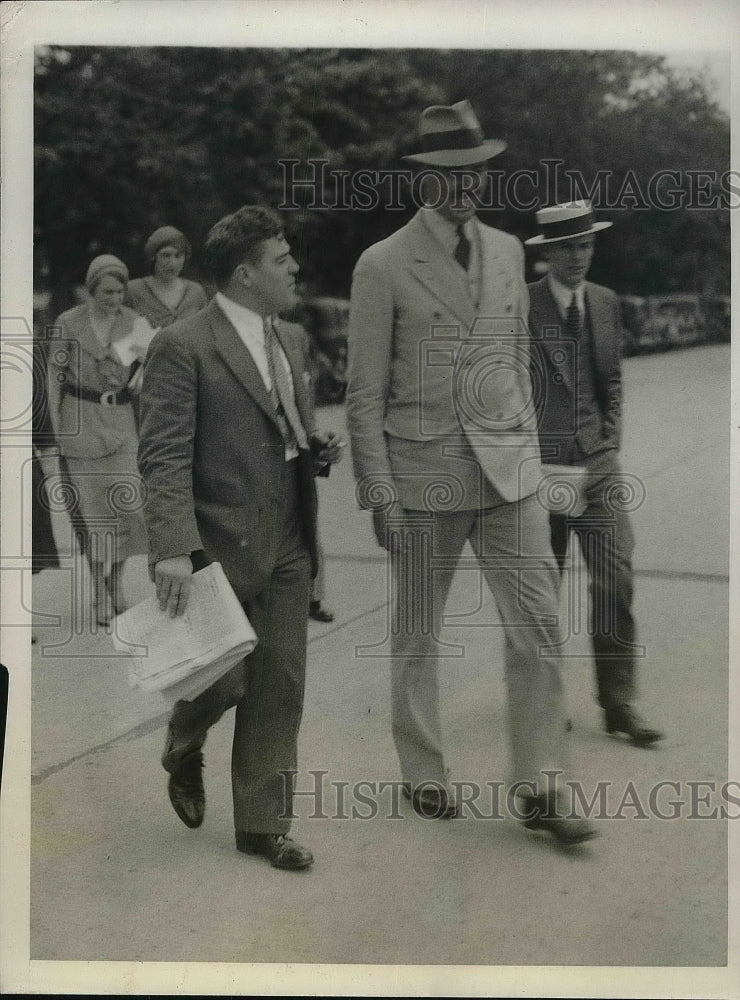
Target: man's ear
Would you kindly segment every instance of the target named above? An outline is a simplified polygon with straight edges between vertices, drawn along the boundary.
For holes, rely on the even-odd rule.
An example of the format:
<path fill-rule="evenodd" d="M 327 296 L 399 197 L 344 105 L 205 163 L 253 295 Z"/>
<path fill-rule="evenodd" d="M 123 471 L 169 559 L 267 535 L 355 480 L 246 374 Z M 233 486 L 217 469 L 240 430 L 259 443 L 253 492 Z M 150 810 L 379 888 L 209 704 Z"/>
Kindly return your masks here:
<path fill-rule="evenodd" d="M 245 287 L 251 287 L 252 283 L 252 268 L 248 263 L 240 263 L 235 270 L 234 274 Z"/>

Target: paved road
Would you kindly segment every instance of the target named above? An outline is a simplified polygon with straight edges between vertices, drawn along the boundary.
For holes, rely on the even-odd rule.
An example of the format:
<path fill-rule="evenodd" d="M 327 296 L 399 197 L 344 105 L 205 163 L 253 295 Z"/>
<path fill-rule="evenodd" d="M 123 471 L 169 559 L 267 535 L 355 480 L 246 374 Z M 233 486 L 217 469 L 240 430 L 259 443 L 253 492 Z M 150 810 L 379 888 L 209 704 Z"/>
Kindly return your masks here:
<path fill-rule="evenodd" d="M 317 854 L 313 871 L 297 876 L 280 873 L 233 850 L 229 781 L 230 719 L 224 719 L 208 736 L 205 774 L 209 812 L 200 831 L 187 830 L 170 810 L 160 763 L 165 706 L 128 688 L 125 661 L 114 656 L 108 636 L 70 629 L 70 570 L 46 571 L 33 580 L 39 643 L 33 656 L 31 958 L 111 962 L 340 963 L 447 965 L 457 970 L 418 971 L 424 992 L 462 991 L 463 966 L 612 966 L 608 981 L 629 995 L 619 967 L 652 969 L 655 996 L 669 988 L 660 967 L 701 966 L 678 980 L 689 995 L 701 995 L 727 953 L 727 824 L 717 819 L 688 820 L 694 781 L 721 783 L 727 778 L 728 472 L 729 347 L 719 346 L 626 360 L 624 468 L 645 485 L 645 500 L 634 515 L 637 538 L 636 610 L 646 657 L 641 673 L 642 709 L 669 736 L 658 751 L 641 751 L 600 732 L 585 635 L 570 639 L 564 671 L 573 722 L 570 771 L 592 791 L 600 780 L 611 782 L 607 810 L 623 817 L 601 821 L 601 839 L 567 854 L 557 850 L 543 835 L 526 833 L 510 818 L 425 822 L 401 804 L 396 819 L 386 818 L 390 799 L 378 794 L 379 814 L 370 818 L 340 818 L 354 807 L 364 815 L 371 811 L 352 793 L 357 781 L 399 778 L 389 733 L 389 660 L 358 654 L 358 646 L 383 654 L 387 623 L 385 564 L 373 542 L 367 517 L 356 509 L 348 460 L 319 485 L 330 604 L 338 615 L 333 626 L 310 625 L 309 676 L 300 748 L 300 788 L 311 786 L 310 770 L 325 770 L 323 818 L 311 818 L 316 798 L 302 797 L 294 834 Z M 485 784 L 507 779 L 501 640 L 495 610 L 471 573 L 460 573 L 454 588 L 445 640 L 463 645 L 466 655 L 445 659 L 442 672 L 444 720 L 452 778 Z M 652 803 L 666 814 L 680 807 L 682 819 L 636 818 L 658 781 L 679 782 Z M 126 589 L 132 601 L 148 586 L 141 558 L 127 567 Z M 340 408 L 321 412 L 326 427 L 343 428 Z M 495 993 L 504 981 L 489 972 L 483 988 Z M 694 813 L 709 813 L 718 800 L 693 804 Z M 343 812 L 337 782 L 347 782 Z M 560 983 L 575 989 L 573 970 Z"/>

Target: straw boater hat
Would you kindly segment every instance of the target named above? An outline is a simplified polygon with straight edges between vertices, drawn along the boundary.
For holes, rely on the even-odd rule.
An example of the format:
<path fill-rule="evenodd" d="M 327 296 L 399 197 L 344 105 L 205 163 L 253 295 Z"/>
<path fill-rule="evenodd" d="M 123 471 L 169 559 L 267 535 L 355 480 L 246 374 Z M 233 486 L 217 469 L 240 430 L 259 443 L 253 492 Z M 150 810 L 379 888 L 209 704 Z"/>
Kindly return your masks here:
<path fill-rule="evenodd" d="M 506 147 L 506 142 L 494 139 L 484 139 L 482 129 L 469 101 L 464 100 L 450 106 L 431 106 L 421 113 L 418 134 L 422 152 L 405 155 L 402 159 L 421 164 L 440 167 L 461 167 L 483 162 L 501 153 Z"/>
<path fill-rule="evenodd" d="M 590 201 L 578 200 L 545 208 L 536 212 L 536 218 L 541 230 L 540 234 L 524 241 L 526 245 L 538 245 L 557 242 L 600 231 L 613 226 L 611 221 L 595 222 Z"/>

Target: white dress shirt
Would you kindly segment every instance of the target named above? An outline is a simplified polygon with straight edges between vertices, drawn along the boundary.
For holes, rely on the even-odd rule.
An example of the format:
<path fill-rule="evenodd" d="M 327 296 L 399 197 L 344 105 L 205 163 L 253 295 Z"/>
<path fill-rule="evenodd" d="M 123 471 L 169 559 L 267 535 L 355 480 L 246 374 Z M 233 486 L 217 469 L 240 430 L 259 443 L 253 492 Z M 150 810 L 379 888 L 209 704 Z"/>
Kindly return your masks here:
<path fill-rule="evenodd" d="M 215 300 L 233 326 L 252 357 L 268 392 L 272 391 L 272 381 L 270 377 L 265 343 L 264 320 L 260 315 L 225 296 L 220 292 L 216 292 Z M 278 347 L 280 359 L 286 372 L 290 389 L 294 393 L 292 372 L 284 352 L 278 341 Z M 286 461 L 298 457 L 298 449 L 294 446 L 286 446 Z"/>
<path fill-rule="evenodd" d="M 585 282 L 581 282 L 575 289 L 569 287 L 558 281 L 550 272 L 547 277 L 550 289 L 557 305 L 562 319 L 566 319 L 567 311 L 571 304 L 574 292 L 576 296 L 576 302 L 578 306 L 582 321 L 585 314 Z"/>

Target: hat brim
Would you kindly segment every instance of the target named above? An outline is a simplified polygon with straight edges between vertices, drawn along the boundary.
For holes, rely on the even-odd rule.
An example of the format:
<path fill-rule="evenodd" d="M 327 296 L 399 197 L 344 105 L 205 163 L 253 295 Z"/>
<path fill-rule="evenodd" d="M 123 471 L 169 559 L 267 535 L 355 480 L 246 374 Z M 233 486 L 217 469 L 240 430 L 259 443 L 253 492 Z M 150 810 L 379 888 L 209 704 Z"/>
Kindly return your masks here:
<path fill-rule="evenodd" d="M 594 222 L 589 228 L 582 231 L 564 236 L 558 237 L 547 238 L 540 234 L 524 241 L 524 245 L 541 245 L 562 242 L 600 231 L 610 227 L 614 224 L 609 221 Z"/>
<path fill-rule="evenodd" d="M 448 167 L 459 167 L 468 166 L 483 162 L 498 155 L 507 148 L 507 143 L 500 140 L 486 140 L 478 146 L 471 149 L 442 149 L 423 153 L 403 155 L 402 160 L 429 166 Z"/>

